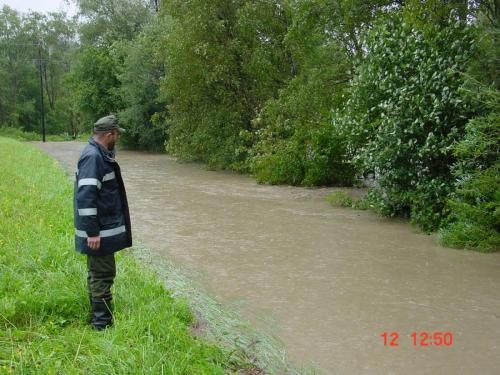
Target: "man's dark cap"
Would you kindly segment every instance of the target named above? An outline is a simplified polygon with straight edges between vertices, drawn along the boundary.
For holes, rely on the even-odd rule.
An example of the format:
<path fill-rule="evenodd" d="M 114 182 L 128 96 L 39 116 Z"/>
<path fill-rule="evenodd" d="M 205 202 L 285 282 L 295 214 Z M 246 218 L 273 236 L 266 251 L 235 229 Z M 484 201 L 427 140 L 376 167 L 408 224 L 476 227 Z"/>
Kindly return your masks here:
<path fill-rule="evenodd" d="M 101 132 L 116 130 L 117 130 L 121 133 L 125 132 L 125 129 L 122 128 L 118 126 L 118 119 L 113 115 L 109 115 L 104 117 L 103 117 L 96 121 L 94 125 L 94 131 Z"/>

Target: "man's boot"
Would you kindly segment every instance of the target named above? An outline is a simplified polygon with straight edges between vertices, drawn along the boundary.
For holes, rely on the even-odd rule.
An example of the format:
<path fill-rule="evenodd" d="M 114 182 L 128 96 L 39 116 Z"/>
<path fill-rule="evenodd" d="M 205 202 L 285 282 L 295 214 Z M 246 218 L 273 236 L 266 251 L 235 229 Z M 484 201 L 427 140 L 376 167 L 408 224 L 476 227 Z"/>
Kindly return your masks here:
<path fill-rule="evenodd" d="M 99 331 L 103 330 L 113 325 L 113 321 L 111 299 L 106 300 L 105 298 L 100 300 L 92 300 L 92 324 L 93 328 Z"/>

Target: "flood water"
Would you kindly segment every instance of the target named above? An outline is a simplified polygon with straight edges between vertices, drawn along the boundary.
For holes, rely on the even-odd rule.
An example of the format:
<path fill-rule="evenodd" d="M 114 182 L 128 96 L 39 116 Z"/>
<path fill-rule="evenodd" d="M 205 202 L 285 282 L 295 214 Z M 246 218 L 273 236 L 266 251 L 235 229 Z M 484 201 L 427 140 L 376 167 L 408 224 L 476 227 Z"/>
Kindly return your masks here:
<path fill-rule="evenodd" d="M 259 328 L 268 330 L 283 341 L 293 363 L 300 366 L 312 364 L 327 374 L 500 374 L 500 254 L 483 254 L 439 247 L 435 237 L 420 234 L 405 221 L 382 219 L 372 213 L 331 207 L 323 198 L 332 189 L 311 189 L 257 185 L 252 178 L 227 173 L 207 171 L 195 164 L 180 164 L 167 155 L 122 151 L 118 155 L 129 197 L 134 235 L 150 248 L 164 255 L 206 286 L 207 290 L 225 305 L 236 309 Z M 83 143 L 60 142 L 37 145 L 60 161 L 69 171 L 74 172 Z M 414 346 L 411 332 L 450 332 L 454 336 L 451 346 Z M 398 347 L 384 346 L 383 331 L 399 333 Z"/>

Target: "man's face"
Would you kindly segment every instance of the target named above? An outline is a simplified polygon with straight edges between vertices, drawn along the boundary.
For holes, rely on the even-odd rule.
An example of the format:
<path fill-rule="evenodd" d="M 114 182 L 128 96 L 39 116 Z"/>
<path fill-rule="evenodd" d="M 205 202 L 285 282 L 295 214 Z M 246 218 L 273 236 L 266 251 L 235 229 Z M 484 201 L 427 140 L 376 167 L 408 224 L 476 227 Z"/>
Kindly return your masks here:
<path fill-rule="evenodd" d="M 107 132 L 105 137 L 106 141 L 107 147 L 109 150 L 113 150 L 117 141 L 119 136 L 119 132 L 115 130 L 113 131 L 108 133 Z"/>

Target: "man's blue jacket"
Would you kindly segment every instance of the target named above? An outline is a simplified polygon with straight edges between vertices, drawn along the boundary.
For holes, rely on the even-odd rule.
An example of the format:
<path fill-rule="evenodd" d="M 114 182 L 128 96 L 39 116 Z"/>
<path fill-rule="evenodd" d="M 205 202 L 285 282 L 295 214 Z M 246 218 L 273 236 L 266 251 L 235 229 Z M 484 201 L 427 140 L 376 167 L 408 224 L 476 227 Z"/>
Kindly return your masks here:
<path fill-rule="evenodd" d="M 119 165 L 114 158 L 114 152 L 106 149 L 91 138 L 82 153 L 78 162 L 78 166 L 74 188 L 74 207 L 75 241 L 76 250 L 81 253 L 98 256 L 110 254 L 125 248 L 132 246 L 132 235 L 128 203 Z M 97 236 L 101 237 L 100 250 L 92 250 L 87 245 L 87 238 Z"/>

